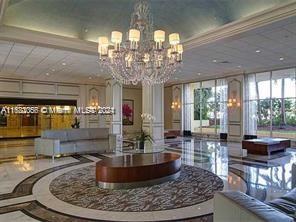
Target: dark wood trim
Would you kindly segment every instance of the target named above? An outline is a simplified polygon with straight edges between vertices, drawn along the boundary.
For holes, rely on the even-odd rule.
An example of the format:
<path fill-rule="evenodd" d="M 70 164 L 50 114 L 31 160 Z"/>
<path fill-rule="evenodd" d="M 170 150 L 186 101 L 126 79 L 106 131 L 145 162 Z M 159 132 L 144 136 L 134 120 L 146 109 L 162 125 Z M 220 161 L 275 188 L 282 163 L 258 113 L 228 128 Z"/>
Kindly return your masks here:
<path fill-rule="evenodd" d="M 145 181 L 156 179 L 172 175 L 180 171 L 181 165 L 181 156 L 177 154 L 169 153 L 159 153 L 155 154 L 142 154 L 121 156 L 107 159 L 97 162 L 96 167 L 96 182 L 117 183 L 129 183 Z"/>

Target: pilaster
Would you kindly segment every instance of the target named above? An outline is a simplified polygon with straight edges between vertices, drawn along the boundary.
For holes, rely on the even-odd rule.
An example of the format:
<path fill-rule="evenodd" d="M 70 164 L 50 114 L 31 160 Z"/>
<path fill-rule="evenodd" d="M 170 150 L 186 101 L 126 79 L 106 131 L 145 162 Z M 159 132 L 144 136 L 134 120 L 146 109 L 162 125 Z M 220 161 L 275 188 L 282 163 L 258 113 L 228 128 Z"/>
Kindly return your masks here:
<path fill-rule="evenodd" d="M 230 107 L 228 107 L 228 140 L 232 141 L 236 141 L 240 142 L 242 140 L 243 136 L 243 131 L 244 127 L 243 122 L 243 105 L 244 107 L 243 98 L 243 75 L 242 75 L 226 79 L 228 80 L 228 99 L 236 99 L 240 104 L 240 106 Z"/>
<path fill-rule="evenodd" d="M 122 85 L 116 81 L 114 80 L 107 80 L 106 83 L 106 105 L 112 107 L 114 107 L 115 111 L 115 114 L 111 116 L 107 116 L 106 119 L 106 124 L 110 129 L 110 133 L 118 135 L 117 136 L 117 138 L 122 138 Z"/>
<path fill-rule="evenodd" d="M 172 108 L 172 128 L 176 130 L 181 130 L 182 128 L 182 97 L 183 85 L 181 84 L 177 85 L 172 86 L 172 103 L 173 103 L 177 104 L 173 107 Z"/>

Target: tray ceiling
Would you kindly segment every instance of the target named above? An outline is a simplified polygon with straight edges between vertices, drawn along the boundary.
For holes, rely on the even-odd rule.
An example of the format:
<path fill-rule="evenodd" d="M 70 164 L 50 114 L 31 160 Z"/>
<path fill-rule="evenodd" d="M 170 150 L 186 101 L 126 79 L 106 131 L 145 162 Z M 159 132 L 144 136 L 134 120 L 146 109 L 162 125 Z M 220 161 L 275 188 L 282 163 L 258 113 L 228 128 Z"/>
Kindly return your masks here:
<path fill-rule="evenodd" d="M 234 74 L 238 74 L 246 72 L 254 72 L 279 68 L 291 67 L 295 66 L 296 56 L 296 17 L 292 17 L 287 19 L 234 36 L 208 44 L 189 50 L 184 53 L 184 65 L 180 72 L 173 77 L 170 81 L 187 81 L 214 78 Z M 110 76 L 102 70 L 97 62 L 97 55 L 91 55 L 63 50 L 39 46 L 6 41 L 0 41 L 0 77 L 36 80 L 66 82 L 93 83 L 104 83 L 104 78 Z"/>
<path fill-rule="evenodd" d="M 5 13 L 4 22 L 5 25 L 13 26 L 48 33 L 91 41 L 96 41 L 97 37 L 101 35 L 105 35 L 109 36 L 112 30 L 118 30 L 124 32 L 129 28 L 130 15 L 133 9 L 134 0 L 45 0 L 10 0 Z M 253 14 L 287 2 L 291 2 L 293 0 L 190 0 L 151 0 L 151 8 L 154 18 L 155 29 L 163 29 L 168 32 L 180 32 L 181 36 L 183 40 L 188 39 L 197 35 Z"/>

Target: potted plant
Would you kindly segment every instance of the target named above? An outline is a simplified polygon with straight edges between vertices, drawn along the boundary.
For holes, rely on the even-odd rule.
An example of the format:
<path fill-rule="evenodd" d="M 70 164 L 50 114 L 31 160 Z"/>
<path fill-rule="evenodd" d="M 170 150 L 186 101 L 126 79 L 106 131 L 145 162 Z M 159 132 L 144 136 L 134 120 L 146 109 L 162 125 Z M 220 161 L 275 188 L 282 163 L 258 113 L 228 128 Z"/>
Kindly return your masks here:
<path fill-rule="evenodd" d="M 144 149 L 145 141 L 150 141 L 152 143 L 154 142 L 152 138 L 149 134 L 142 130 L 140 135 L 137 137 L 137 141 L 139 142 L 139 149 Z"/>
<path fill-rule="evenodd" d="M 76 116 L 73 124 L 71 124 L 71 127 L 75 129 L 81 128 L 80 127 L 80 123 L 77 117 Z"/>

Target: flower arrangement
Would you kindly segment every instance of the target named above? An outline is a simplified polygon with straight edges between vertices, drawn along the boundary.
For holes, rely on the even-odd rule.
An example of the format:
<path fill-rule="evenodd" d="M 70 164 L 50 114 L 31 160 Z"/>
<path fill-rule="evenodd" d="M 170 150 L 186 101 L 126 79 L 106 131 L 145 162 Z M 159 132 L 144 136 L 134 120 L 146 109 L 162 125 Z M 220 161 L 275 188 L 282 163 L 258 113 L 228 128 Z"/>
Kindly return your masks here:
<path fill-rule="evenodd" d="M 78 117 L 75 117 L 74 123 L 70 125 L 72 126 L 71 127 L 76 129 L 80 128 L 80 120 L 79 122 Z"/>
<path fill-rule="evenodd" d="M 146 141 L 150 141 L 152 143 L 154 142 L 153 138 L 146 132 L 143 130 L 141 130 L 141 132 L 139 136 L 137 137 L 136 138 L 139 143 L 139 147 L 140 149 L 144 149 L 144 145 Z M 142 119 L 145 120 L 150 120 L 154 121 L 155 119 L 156 118 L 152 115 L 148 113 L 142 113 L 141 116 Z"/>
<path fill-rule="evenodd" d="M 142 113 L 141 116 L 142 119 L 145 120 L 149 120 L 152 121 L 150 120 L 154 121 L 155 119 L 155 118 L 152 114 L 146 113 Z"/>
<path fill-rule="evenodd" d="M 154 142 L 153 138 L 146 132 L 143 130 L 142 130 L 140 135 L 136 137 L 136 138 L 139 143 L 139 147 L 140 149 L 144 149 L 144 146 L 146 141 L 150 141 L 152 143 Z"/>

